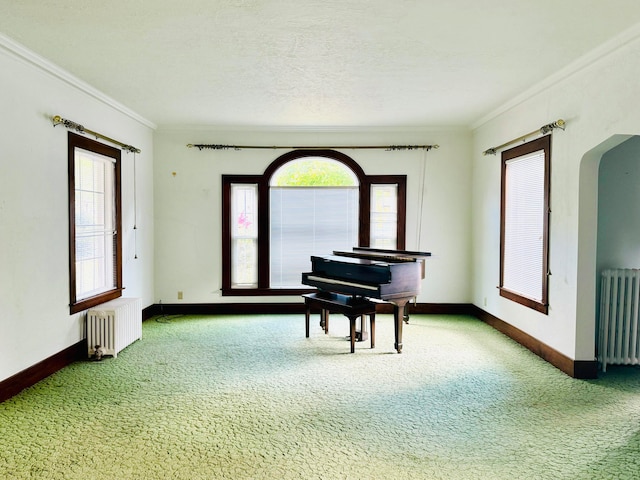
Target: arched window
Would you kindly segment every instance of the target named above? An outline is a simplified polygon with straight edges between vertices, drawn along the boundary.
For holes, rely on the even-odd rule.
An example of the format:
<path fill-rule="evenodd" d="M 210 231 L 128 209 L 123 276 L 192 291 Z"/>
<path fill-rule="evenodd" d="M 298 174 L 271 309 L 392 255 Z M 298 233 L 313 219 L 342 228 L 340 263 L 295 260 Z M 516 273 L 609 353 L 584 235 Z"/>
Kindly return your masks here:
<path fill-rule="evenodd" d="M 372 246 L 380 248 L 404 248 L 406 175 L 367 176 L 358 164 L 347 155 L 331 150 L 296 150 L 283 155 L 270 164 L 262 175 L 223 175 L 222 288 L 223 295 L 297 294 L 309 289 L 301 285 L 301 273 L 310 269 L 310 255 L 330 255 L 335 250 L 348 250 L 356 246 Z"/>
<path fill-rule="evenodd" d="M 359 195 L 359 182 L 355 174 L 345 165 L 335 160 L 321 157 L 304 157 L 284 164 L 275 171 L 271 178 L 269 187 L 270 233 L 270 288 L 300 287 L 301 272 L 308 270 L 310 256 L 327 254 L 336 249 L 341 250 L 350 249 L 358 243 Z"/>

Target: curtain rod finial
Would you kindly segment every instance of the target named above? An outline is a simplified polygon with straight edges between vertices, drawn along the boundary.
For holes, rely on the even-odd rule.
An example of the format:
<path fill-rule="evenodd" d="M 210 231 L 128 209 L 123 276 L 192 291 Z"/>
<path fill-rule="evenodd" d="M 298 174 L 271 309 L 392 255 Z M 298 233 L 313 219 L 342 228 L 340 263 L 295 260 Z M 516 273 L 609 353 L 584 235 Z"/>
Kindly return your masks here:
<path fill-rule="evenodd" d="M 558 128 L 564 131 L 565 129 L 565 121 L 562 119 L 558 119 L 558 120 L 549 124 L 545 125 L 540 128 L 540 133 L 544 135 L 552 131 L 553 129 Z"/>

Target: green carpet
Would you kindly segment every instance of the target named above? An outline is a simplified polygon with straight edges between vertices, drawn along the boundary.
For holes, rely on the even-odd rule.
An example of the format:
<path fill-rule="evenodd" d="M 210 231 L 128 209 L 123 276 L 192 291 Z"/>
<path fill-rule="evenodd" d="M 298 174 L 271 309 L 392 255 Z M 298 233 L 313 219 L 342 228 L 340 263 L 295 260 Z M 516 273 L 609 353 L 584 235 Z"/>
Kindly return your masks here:
<path fill-rule="evenodd" d="M 368 342 L 356 343 L 356 354 L 349 354 L 346 317 L 332 316 L 330 335 L 323 334 L 314 315 L 310 339 L 305 338 L 303 315 L 193 316 L 151 319 L 143 324 L 143 337 L 112 360 L 77 362 L 0 405 L 0 479 L 507 479 L 640 479 L 640 370 L 634 367 L 612 367 L 596 381 L 574 380 L 478 320 L 469 317 L 414 315 L 404 330 L 404 353 L 394 352 L 392 316 L 378 315 L 376 349 L 368 349 Z"/>

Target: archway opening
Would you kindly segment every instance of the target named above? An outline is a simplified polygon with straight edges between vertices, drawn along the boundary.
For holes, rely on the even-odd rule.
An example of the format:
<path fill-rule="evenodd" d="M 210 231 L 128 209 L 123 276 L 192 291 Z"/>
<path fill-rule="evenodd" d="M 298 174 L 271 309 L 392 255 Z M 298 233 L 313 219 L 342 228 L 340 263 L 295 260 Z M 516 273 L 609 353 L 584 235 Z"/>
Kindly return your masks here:
<path fill-rule="evenodd" d="M 600 192 L 600 186 L 609 191 L 607 184 L 611 181 L 604 178 L 601 186 L 600 168 L 602 163 L 606 177 L 624 175 L 622 171 L 617 169 L 622 168 L 624 162 L 616 162 L 624 152 L 624 142 L 636 137 L 629 135 L 614 135 L 590 150 L 583 156 L 580 167 L 579 190 L 578 243 L 576 305 L 576 333 L 575 356 L 576 360 L 590 360 L 598 356 L 597 348 L 599 324 L 598 316 L 600 301 L 600 274 L 609 254 L 604 253 L 607 241 L 599 236 L 601 213 L 603 217 L 619 203 L 619 199 L 609 203 L 604 192 Z M 635 205 L 627 205 L 624 209 L 627 215 L 631 209 L 636 209 Z M 606 228 L 607 221 L 602 220 L 602 228 Z M 626 147 L 634 147 L 633 141 Z M 620 146 L 623 150 L 617 150 Z"/>

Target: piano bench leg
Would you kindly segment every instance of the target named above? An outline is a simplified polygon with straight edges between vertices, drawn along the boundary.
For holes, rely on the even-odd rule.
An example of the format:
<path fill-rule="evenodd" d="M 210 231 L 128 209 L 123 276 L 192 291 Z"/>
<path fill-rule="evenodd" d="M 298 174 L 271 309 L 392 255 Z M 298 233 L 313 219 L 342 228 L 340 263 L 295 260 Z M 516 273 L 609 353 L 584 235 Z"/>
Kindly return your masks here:
<path fill-rule="evenodd" d="M 356 320 L 357 316 L 349 316 L 350 324 L 350 353 L 354 353 L 355 352 L 356 330 Z"/>
<path fill-rule="evenodd" d="M 373 349 L 375 346 L 375 313 L 369 314 L 370 322 L 371 348 Z"/>

